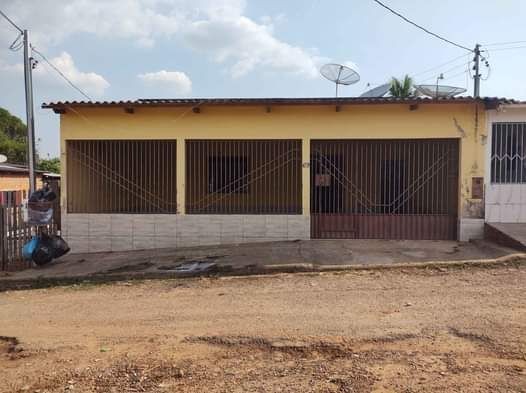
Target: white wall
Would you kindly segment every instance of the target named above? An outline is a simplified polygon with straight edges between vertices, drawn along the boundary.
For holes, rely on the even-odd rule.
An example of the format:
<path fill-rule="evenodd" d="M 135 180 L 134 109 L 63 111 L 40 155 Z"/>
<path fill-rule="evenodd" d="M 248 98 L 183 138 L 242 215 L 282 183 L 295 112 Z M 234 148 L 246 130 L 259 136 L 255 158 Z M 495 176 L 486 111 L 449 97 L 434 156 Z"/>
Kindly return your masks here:
<path fill-rule="evenodd" d="M 495 122 L 526 122 L 526 105 L 507 105 L 498 110 L 489 111 L 487 118 L 488 122 L 487 127 L 488 140 L 486 146 L 485 191 L 485 221 L 499 223 L 526 223 L 526 184 L 491 184 L 491 166 L 492 124 Z"/>

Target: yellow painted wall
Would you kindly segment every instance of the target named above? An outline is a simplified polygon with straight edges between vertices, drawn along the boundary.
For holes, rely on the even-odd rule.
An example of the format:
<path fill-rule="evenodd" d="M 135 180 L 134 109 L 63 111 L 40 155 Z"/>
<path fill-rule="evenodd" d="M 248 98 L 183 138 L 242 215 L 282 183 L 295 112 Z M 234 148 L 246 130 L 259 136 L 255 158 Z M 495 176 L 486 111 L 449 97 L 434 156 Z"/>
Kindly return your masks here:
<path fill-rule="evenodd" d="M 0 191 L 20 191 L 29 189 L 29 178 L 27 175 L 13 174 L 0 174 Z M 40 175 L 36 180 L 36 184 L 37 188 L 42 188 L 42 179 Z"/>
<path fill-rule="evenodd" d="M 294 106 L 273 106 L 268 114 L 264 106 L 200 106 L 201 113 L 194 113 L 187 107 L 137 107 L 134 114 L 126 114 L 122 108 L 75 108 L 61 116 L 61 139 L 62 173 L 66 174 L 65 161 L 65 140 L 72 139 L 178 139 L 178 159 L 184 152 L 182 141 L 189 139 L 304 139 L 303 162 L 309 163 L 308 139 L 441 138 L 460 138 L 460 189 L 459 204 L 461 217 L 481 217 L 483 205 L 480 200 L 471 200 L 471 177 L 484 177 L 485 143 L 486 139 L 484 106 L 473 103 L 451 104 L 428 104 L 419 104 L 418 110 L 410 111 L 408 104 L 343 105 L 338 113 L 333 106 L 324 105 Z M 309 215 L 309 169 L 303 168 L 303 214 Z M 178 165 L 178 198 L 179 212 L 184 210 L 184 181 L 182 165 Z M 63 204 L 67 195 L 63 191 Z M 62 180 L 66 181 L 67 175 Z"/>

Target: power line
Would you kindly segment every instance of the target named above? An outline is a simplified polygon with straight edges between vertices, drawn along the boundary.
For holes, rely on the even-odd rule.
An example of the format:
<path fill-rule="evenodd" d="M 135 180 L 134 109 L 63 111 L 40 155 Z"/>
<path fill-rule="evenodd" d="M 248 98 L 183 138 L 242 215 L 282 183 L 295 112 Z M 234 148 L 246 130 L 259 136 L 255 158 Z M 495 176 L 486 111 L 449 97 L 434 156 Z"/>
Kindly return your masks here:
<path fill-rule="evenodd" d="M 526 43 L 526 40 L 522 40 L 520 41 L 515 41 L 503 42 L 499 42 L 487 44 L 486 44 L 481 45 L 486 47 L 489 46 L 499 46 L 506 45 L 517 44 Z"/>
<path fill-rule="evenodd" d="M 442 63 L 439 65 L 433 67 L 421 72 L 413 74 L 412 76 L 414 79 L 414 77 L 429 73 L 429 72 L 434 71 L 443 67 L 447 65 L 456 61 L 457 60 L 465 57 L 469 55 L 467 54 L 463 54 L 463 55 L 456 57 L 446 62 Z"/>
<path fill-rule="evenodd" d="M 463 63 L 450 68 L 440 73 L 445 74 L 446 74 L 461 67 L 465 67 L 469 68 L 470 61 L 466 63 Z M 433 77 L 429 77 L 421 81 L 422 82 L 437 78 L 435 77 L 437 76 L 431 76 Z"/>
<path fill-rule="evenodd" d="M 453 79 L 457 77 L 465 74 L 469 72 L 468 71 L 467 69 L 463 71 L 450 76 L 445 76 L 444 80 L 448 80 Z"/>
<path fill-rule="evenodd" d="M 516 46 L 512 47 L 500 48 L 492 49 L 492 52 L 499 51 L 512 50 L 517 49 L 521 49 L 526 48 L 526 46 Z"/>
<path fill-rule="evenodd" d="M 0 15 L 1 15 L 15 28 L 21 33 L 23 33 L 23 30 L 10 19 L 4 12 L 0 10 Z"/>
<path fill-rule="evenodd" d="M 441 36 L 416 23 L 412 21 L 403 15 L 378 0 L 372 0 L 376 3 L 387 10 L 396 15 L 408 23 L 439 39 L 450 44 L 468 51 L 473 53 L 473 49 L 468 48 L 460 44 L 456 43 Z"/>
<path fill-rule="evenodd" d="M 90 96 L 88 95 L 81 89 L 77 86 L 68 78 L 54 65 L 46 58 L 46 56 L 37 50 L 31 45 L 31 49 L 36 53 L 53 69 L 71 86 L 89 100 L 92 100 Z M 9 49 L 16 51 L 20 49 L 24 45 L 20 43 L 20 39 L 23 35 L 24 31 L 9 18 L 4 12 L 0 10 L 0 14 L 15 28 L 21 33 L 10 46 Z"/>
<path fill-rule="evenodd" d="M 20 33 L 17 37 L 12 43 L 9 47 L 9 49 L 13 51 L 17 51 L 23 47 L 24 46 L 23 37 L 23 33 Z"/>
<path fill-rule="evenodd" d="M 68 78 L 53 64 L 46 58 L 46 56 L 37 50 L 32 46 L 31 45 L 31 49 L 37 54 L 54 70 L 72 87 L 75 89 L 86 98 L 91 101 L 93 99 L 88 95 L 81 89 L 77 86 Z"/>

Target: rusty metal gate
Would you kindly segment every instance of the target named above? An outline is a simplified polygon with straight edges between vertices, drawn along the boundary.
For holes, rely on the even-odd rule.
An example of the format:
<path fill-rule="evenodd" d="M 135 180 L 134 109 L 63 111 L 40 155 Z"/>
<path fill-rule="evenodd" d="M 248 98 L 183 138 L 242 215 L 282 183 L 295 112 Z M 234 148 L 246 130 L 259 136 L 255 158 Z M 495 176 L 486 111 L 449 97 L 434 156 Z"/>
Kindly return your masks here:
<path fill-rule="evenodd" d="M 311 238 L 404 239 L 457 239 L 458 177 L 459 146 L 457 139 L 434 139 L 414 140 L 324 140 L 311 141 Z"/>

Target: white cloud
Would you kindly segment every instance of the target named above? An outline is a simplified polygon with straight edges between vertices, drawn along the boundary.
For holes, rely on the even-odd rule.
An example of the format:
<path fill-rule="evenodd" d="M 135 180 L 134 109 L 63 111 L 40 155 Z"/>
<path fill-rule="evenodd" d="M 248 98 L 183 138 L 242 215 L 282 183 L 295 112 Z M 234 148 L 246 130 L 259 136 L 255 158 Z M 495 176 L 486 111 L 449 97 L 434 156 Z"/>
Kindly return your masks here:
<path fill-rule="evenodd" d="M 302 74 L 309 77 L 314 77 L 318 75 L 318 67 L 322 59 L 302 48 L 288 44 L 274 37 L 271 26 L 256 23 L 245 16 L 225 17 L 214 16 L 210 19 L 196 21 L 188 24 L 182 33 L 186 44 L 196 50 L 211 54 L 216 62 L 222 63 L 231 62 L 230 68 L 232 76 L 237 77 L 242 76 L 258 67 L 264 67 L 276 70 Z"/>
<path fill-rule="evenodd" d="M 313 51 L 282 41 L 276 35 L 273 27 L 286 17 L 281 14 L 273 18 L 264 17 L 256 21 L 244 15 L 247 3 L 243 0 L 71 0 L 58 7 L 55 0 L 41 0 L 37 3 L 25 0 L 4 0 L 4 8 L 10 14 L 23 26 L 31 26 L 32 41 L 45 48 L 48 45 L 56 45 L 77 34 L 91 34 L 106 39 L 120 39 L 131 40 L 140 46 L 153 46 L 159 38 L 173 38 L 181 44 L 206 55 L 214 61 L 225 65 L 234 77 L 242 76 L 258 68 L 301 74 L 308 77 L 316 77 L 319 64 L 324 60 Z"/>
<path fill-rule="evenodd" d="M 58 56 L 48 60 L 63 73 L 70 81 L 88 94 L 96 96 L 102 96 L 106 90 L 110 85 L 105 78 L 100 75 L 93 72 L 81 72 L 76 66 L 71 56 L 67 52 L 63 52 Z M 59 76 L 54 70 L 50 69 L 42 60 L 34 72 L 35 78 L 39 78 L 44 79 L 48 84 L 52 80 L 63 84 L 68 83 Z"/>
<path fill-rule="evenodd" d="M 94 72 L 82 72 L 76 66 L 70 54 L 66 52 L 62 52 L 59 56 L 47 59 L 71 81 L 71 82 L 82 90 L 91 95 L 98 96 L 102 96 L 106 90 L 110 85 L 104 77 Z M 33 77 L 35 81 L 35 85 L 42 83 L 53 86 L 67 84 L 67 82 L 54 70 L 42 60 L 38 58 L 39 62 L 33 73 Z M 0 59 L 0 71 L 19 74 L 23 73 L 23 63 L 8 64 Z"/>
<path fill-rule="evenodd" d="M 192 83 L 189 77 L 184 72 L 176 71 L 171 71 L 161 70 L 161 71 L 140 74 L 136 76 L 148 85 L 163 88 L 170 89 L 171 92 L 178 95 L 188 95 L 192 89 Z"/>
<path fill-rule="evenodd" d="M 21 63 L 14 64 L 10 64 L 0 59 L 0 71 L 5 72 L 7 73 L 12 72 L 18 73 L 23 72 L 23 64 Z"/>

